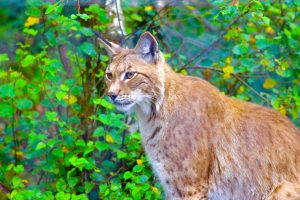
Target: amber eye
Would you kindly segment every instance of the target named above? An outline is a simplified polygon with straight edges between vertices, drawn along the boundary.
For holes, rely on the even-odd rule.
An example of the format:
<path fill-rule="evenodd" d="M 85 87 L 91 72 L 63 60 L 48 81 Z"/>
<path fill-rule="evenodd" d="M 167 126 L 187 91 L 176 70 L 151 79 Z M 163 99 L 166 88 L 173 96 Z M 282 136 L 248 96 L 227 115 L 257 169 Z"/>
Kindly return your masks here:
<path fill-rule="evenodd" d="M 105 75 L 108 80 L 111 80 L 112 78 L 112 73 L 106 73 L 106 75 Z"/>
<path fill-rule="evenodd" d="M 136 73 L 137 72 L 135 72 L 129 71 L 131 72 L 126 72 L 125 77 L 124 75 L 124 80 L 128 79 L 132 79 Z"/>

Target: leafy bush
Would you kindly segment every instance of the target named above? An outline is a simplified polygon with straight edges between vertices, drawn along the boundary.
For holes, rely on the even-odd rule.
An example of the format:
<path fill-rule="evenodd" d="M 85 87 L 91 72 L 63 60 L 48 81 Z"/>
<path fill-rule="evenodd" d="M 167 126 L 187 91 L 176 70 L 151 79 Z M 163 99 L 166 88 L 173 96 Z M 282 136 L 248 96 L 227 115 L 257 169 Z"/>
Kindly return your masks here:
<path fill-rule="evenodd" d="M 115 111 L 114 107 L 105 96 L 104 71 L 110 60 L 103 49 L 98 46 L 93 30 L 109 35 L 110 31 L 109 26 L 115 17 L 109 15 L 102 5 L 92 4 L 74 6 L 63 1 L 52 4 L 39 0 L 32 0 L 27 2 L 20 15 L 15 16 L 13 10 L 18 8 L 1 9 L 2 21 L 6 20 L 0 31 L 6 46 L 1 46 L 0 62 L 2 66 L 0 72 L 0 197 L 13 199 L 162 199 L 162 191 L 158 181 L 154 178 L 141 144 L 141 138 L 134 128 L 135 116 L 125 116 Z M 253 0 L 249 2 L 239 1 L 211 1 L 195 4 L 175 1 L 176 5 L 170 3 L 159 10 L 155 6 L 145 2 L 132 6 L 132 2 L 123 2 L 127 44 L 136 40 L 143 31 L 148 30 L 155 34 L 169 62 L 179 73 L 197 75 L 213 83 L 228 95 L 245 100 L 252 101 L 273 107 L 299 124 L 300 99 L 299 82 L 299 47 L 300 35 L 298 10 L 300 5 L 298 1 L 289 1 L 285 2 Z"/>

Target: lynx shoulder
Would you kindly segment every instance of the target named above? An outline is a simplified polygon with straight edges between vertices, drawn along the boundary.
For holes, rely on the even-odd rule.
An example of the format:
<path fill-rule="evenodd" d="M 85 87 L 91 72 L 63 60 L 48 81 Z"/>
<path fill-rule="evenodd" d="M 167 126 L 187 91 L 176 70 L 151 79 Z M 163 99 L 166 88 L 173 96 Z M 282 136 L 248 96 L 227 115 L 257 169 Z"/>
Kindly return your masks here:
<path fill-rule="evenodd" d="M 166 199 L 229 199 L 299 199 L 300 177 L 300 132 L 288 118 L 271 109 L 250 103 L 233 99 L 224 95 L 209 83 L 196 77 L 186 76 L 174 72 L 165 61 L 158 47 L 156 40 L 150 33 L 146 32 L 140 38 L 135 48 L 131 49 L 124 49 L 117 45 L 99 38 L 111 57 L 111 63 L 106 70 L 106 81 L 108 88 L 108 94 L 118 110 L 126 112 L 136 112 L 144 148 L 154 171 L 165 191 Z"/>

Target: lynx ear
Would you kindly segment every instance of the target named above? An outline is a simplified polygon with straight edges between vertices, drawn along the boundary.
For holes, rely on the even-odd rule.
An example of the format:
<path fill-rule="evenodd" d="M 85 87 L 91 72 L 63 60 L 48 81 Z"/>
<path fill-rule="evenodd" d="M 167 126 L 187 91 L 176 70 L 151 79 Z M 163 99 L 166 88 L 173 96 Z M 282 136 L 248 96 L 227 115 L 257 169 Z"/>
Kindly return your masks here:
<path fill-rule="evenodd" d="M 118 45 L 112 42 L 110 42 L 105 39 L 102 36 L 101 37 L 99 33 L 95 32 L 95 36 L 96 35 L 99 42 L 103 45 L 106 50 L 108 54 L 111 58 L 119 52 L 120 52 L 122 48 Z"/>
<path fill-rule="evenodd" d="M 156 62 L 158 57 L 159 51 L 158 45 L 156 39 L 153 37 L 151 33 L 147 32 L 144 32 L 140 37 L 135 49 L 140 55 L 141 53 L 142 58 L 149 62 Z"/>

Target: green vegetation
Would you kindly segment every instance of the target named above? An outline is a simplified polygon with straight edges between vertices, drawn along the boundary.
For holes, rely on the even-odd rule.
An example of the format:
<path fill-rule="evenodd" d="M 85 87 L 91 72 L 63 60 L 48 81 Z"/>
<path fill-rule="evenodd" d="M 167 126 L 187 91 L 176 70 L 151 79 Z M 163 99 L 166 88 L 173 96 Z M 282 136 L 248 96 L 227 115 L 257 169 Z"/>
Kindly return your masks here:
<path fill-rule="evenodd" d="M 122 2 L 125 24 L 124 37 L 119 33 L 118 37 L 113 36 L 111 27 L 114 16 L 110 16 L 104 6 L 100 4 L 60 1 L 56 3 L 47 3 L 41 0 L 17 1 L 15 5 L 0 3 L 1 36 L 0 55 L 0 199 L 73 199 L 163 199 L 163 193 L 157 179 L 155 179 L 143 150 L 139 134 L 134 128 L 135 117 L 122 115 L 116 111 L 105 95 L 104 71 L 109 62 L 109 58 L 104 50 L 98 44 L 93 32 L 95 30 L 115 41 L 122 41 L 131 47 L 141 33 L 147 30 L 152 32 L 157 38 L 168 62 L 180 73 L 199 76 L 211 82 L 227 95 L 275 108 L 282 114 L 287 116 L 299 126 L 300 108 L 300 61 L 299 57 L 300 33 L 300 1 L 261 1 L 257 0 L 243 1 L 204 1 L 196 4 L 177 1 L 164 5 L 159 11 L 154 1 L 135 3 L 127 1 Z"/>

